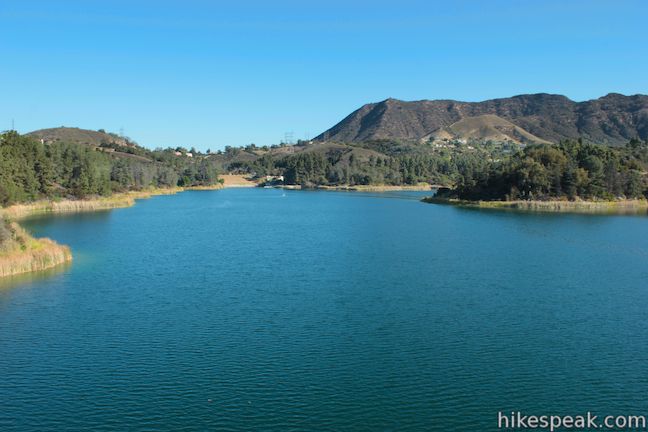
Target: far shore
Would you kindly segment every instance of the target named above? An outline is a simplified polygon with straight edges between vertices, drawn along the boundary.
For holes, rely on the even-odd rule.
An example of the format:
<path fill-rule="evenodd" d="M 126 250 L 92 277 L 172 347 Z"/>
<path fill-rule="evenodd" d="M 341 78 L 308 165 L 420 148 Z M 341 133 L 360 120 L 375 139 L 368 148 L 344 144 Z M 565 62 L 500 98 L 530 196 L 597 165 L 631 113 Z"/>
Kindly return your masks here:
<path fill-rule="evenodd" d="M 421 183 L 417 185 L 338 185 L 334 186 L 318 185 L 311 187 L 306 187 L 299 185 L 284 185 L 272 186 L 278 188 L 299 190 L 300 189 L 326 190 L 335 191 L 367 192 L 379 192 L 402 191 L 430 191 L 444 186 L 432 185 L 425 183 Z"/>
<path fill-rule="evenodd" d="M 566 213 L 605 214 L 648 214 L 648 200 L 642 199 L 627 199 L 608 201 L 598 201 L 576 200 L 572 201 L 564 200 L 526 200 L 504 201 L 475 201 L 446 198 L 428 197 L 421 200 L 427 203 L 442 204 L 447 204 L 470 208 L 489 209 L 512 210 L 539 212 Z"/>
<path fill-rule="evenodd" d="M 319 186 L 315 189 L 329 190 L 346 191 L 375 192 L 404 191 L 429 191 L 438 187 L 436 186 L 425 183 L 421 183 L 417 185 L 355 185 L 351 186 L 347 185 L 333 186 Z"/>

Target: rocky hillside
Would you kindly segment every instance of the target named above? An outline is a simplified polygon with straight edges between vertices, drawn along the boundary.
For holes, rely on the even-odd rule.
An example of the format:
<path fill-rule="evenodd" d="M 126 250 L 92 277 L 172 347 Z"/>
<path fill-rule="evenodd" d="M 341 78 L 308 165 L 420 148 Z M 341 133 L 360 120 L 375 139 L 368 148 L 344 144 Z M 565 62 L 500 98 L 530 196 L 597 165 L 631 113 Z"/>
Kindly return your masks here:
<path fill-rule="evenodd" d="M 339 123 L 316 138 L 321 141 L 358 142 L 381 139 L 394 139 L 412 141 L 427 140 L 431 138 L 488 139 L 498 138 L 521 142 L 545 141 L 556 142 L 562 139 L 581 137 L 592 142 L 613 145 L 622 145 L 632 138 L 648 139 L 648 95 L 625 96 L 620 94 L 609 94 L 598 99 L 581 102 L 575 102 L 562 95 L 532 94 L 477 102 L 465 102 L 450 100 L 427 100 L 408 102 L 392 99 L 365 105 L 352 113 Z"/>

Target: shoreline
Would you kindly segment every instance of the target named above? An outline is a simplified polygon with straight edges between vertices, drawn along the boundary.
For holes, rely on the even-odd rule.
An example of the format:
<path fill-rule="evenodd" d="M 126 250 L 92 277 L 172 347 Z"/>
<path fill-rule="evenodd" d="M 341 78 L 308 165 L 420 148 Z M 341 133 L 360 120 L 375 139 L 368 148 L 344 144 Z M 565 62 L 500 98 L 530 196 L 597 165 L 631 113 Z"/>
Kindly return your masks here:
<path fill-rule="evenodd" d="M 165 195 L 171 195 L 187 191 L 219 190 L 227 187 L 220 184 L 214 185 L 183 187 L 159 188 L 150 188 L 139 191 L 119 192 L 113 194 L 109 196 L 102 196 L 83 199 L 70 199 L 52 200 L 46 199 L 24 204 L 15 204 L 4 208 L 0 208 L 0 217 L 6 217 L 12 220 L 18 220 L 37 215 L 74 213 L 98 211 L 120 208 L 126 208 L 135 205 L 137 200 L 143 199 L 147 199 L 154 196 Z"/>
<path fill-rule="evenodd" d="M 0 209 L 0 216 L 8 218 L 12 220 L 19 220 L 31 216 L 51 214 L 58 214 L 88 212 L 130 207 L 134 205 L 138 199 L 146 199 L 158 195 L 169 195 L 184 191 L 184 188 L 155 188 L 139 191 L 121 192 L 105 197 L 96 197 L 85 199 L 40 200 L 31 203 L 21 204 L 15 204 L 11 206 Z"/>
<path fill-rule="evenodd" d="M 54 200 L 42 200 L 26 204 L 17 204 L 4 208 L 0 208 L 0 223 L 4 223 L 12 233 L 13 237 L 6 242 L 4 251 L 0 250 L 0 278 L 49 269 L 68 262 L 73 259 L 69 246 L 61 245 L 50 239 L 33 237 L 15 222 L 32 216 L 55 214 L 66 214 L 107 210 L 131 207 L 140 199 L 145 199 L 159 195 L 170 195 L 189 190 L 201 191 L 255 186 L 219 183 L 215 185 L 205 186 L 162 188 L 153 188 L 145 190 L 116 193 L 110 196 L 73 200 L 68 199 Z M 432 196 L 420 200 L 426 203 L 451 205 L 475 209 L 521 211 L 544 213 L 612 214 L 648 215 L 648 200 L 642 199 L 610 201 L 573 201 L 561 200 L 539 201 L 474 201 L 449 198 L 439 198 Z M 318 190 L 360 192 L 419 191 L 426 191 L 441 187 L 437 185 L 420 184 L 400 186 L 375 185 L 339 186 L 318 186 L 311 189 Z M 284 185 L 275 187 L 295 190 L 304 189 L 299 185 Z"/>
<path fill-rule="evenodd" d="M 361 192 L 381 192 L 404 191 L 430 191 L 444 186 L 425 184 L 421 184 L 417 185 L 401 185 L 397 186 L 387 185 L 353 185 L 355 186 L 345 185 L 331 186 L 321 185 L 310 187 L 303 187 L 300 185 L 285 185 L 271 186 L 269 187 L 293 190 L 317 190 L 338 191 Z"/>
<path fill-rule="evenodd" d="M 9 234 L 10 238 L 5 240 L 0 251 L 0 278 L 18 275 L 31 272 L 47 270 L 68 262 L 72 261 L 72 256 L 69 246 L 61 245 L 48 238 L 34 238 L 15 222 L 0 221 L 3 225 L 1 229 L 5 230 L 5 234 Z"/>
<path fill-rule="evenodd" d="M 426 203 L 452 205 L 461 207 L 481 209 L 503 210 L 537 212 L 542 213 L 567 213 L 590 214 L 612 214 L 624 215 L 622 214 L 635 215 L 648 214 L 648 200 L 643 199 L 639 199 L 607 201 L 587 201 L 581 200 L 577 201 L 557 200 L 539 201 L 541 200 L 526 201 L 522 200 L 510 201 L 479 201 L 463 200 L 452 198 L 445 198 L 427 197 L 421 200 Z"/>
<path fill-rule="evenodd" d="M 28 203 L 16 204 L 0 209 L 0 218 L 4 219 L 12 226 L 14 231 L 20 232 L 20 237 L 31 246 L 19 251 L 15 246 L 11 252 L 0 253 L 0 278 L 38 271 L 46 270 L 71 261 L 73 257 L 68 246 L 59 244 L 47 238 L 34 238 L 15 222 L 32 216 L 66 214 L 111 210 L 119 208 L 127 208 L 135 205 L 137 200 L 144 199 L 159 195 L 170 195 L 189 190 L 198 191 L 232 188 L 257 187 L 259 186 L 243 176 L 233 175 L 227 175 L 223 182 L 214 185 L 204 186 L 160 188 L 152 188 L 139 191 L 120 192 L 104 197 L 100 196 L 84 199 L 64 199 L 56 200 L 46 199 Z M 313 189 L 320 190 L 348 191 L 353 192 L 423 191 L 432 190 L 436 186 L 425 184 L 418 185 L 392 186 L 385 185 L 329 186 L 319 186 Z M 301 185 L 285 185 L 277 187 L 297 190 L 302 189 Z"/>
<path fill-rule="evenodd" d="M 424 184 L 420 184 L 418 185 L 402 185 L 398 186 L 384 185 L 359 185 L 349 186 L 345 185 L 335 186 L 319 186 L 315 189 L 325 190 L 346 191 L 369 192 L 380 192 L 403 191 L 429 191 L 439 187 L 434 185 Z"/>
<path fill-rule="evenodd" d="M 25 231 L 16 221 L 30 217 L 42 215 L 67 214 L 109 210 L 119 208 L 126 208 L 135 205 L 137 200 L 159 195 L 170 195 L 189 190 L 216 190 L 223 189 L 224 185 L 220 184 L 205 186 L 162 188 L 153 188 L 140 191 L 133 191 L 117 193 L 110 196 L 73 200 L 68 199 L 56 200 L 42 200 L 25 204 L 17 204 L 4 208 L 0 208 L 0 223 L 6 226 L 12 237 L 6 241 L 4 245 L 5 251 L 0 250 L 0 278 L 45 270 L 70 262 L 74 258 L 68 246 L 59 244 L 48 238 L 35 238 Z"/>

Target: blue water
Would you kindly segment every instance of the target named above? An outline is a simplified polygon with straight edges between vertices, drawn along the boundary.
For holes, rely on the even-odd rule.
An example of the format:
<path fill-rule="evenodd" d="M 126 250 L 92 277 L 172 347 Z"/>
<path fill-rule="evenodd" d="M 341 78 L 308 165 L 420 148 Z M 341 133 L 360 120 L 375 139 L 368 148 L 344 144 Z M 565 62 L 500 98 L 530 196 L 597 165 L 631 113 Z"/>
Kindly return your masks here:
<path fill-rule="evenodd" d="M 0 288 L 0 431 L 198 431 L 211 430 L 424 431 L 496 431 L 498 411 L 519 410 L 537 414 L 648 414 L 648 217 L 533 214 L 471 210 L 420 203 L 416 193 L 372 194 L 244 189 L 230 189 L 155 197 L 130 208 L 98 213 L 36 219 L 24 224 L 35 233 L 72 246 L 75 263 L 48 274 L 4 281 Z"/>

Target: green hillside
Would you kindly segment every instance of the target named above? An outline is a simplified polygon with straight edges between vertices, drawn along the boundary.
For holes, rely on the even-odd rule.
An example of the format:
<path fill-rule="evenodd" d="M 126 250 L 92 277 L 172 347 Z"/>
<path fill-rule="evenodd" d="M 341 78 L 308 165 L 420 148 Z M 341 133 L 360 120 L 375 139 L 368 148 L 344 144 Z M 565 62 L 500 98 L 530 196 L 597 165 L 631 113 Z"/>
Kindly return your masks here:
<path fill-rule="evenodd" d="M 41 198 L 82 198 L 94 195 L 108 195 L 112 193 L 154 187 L 165 187 L 211 185 L 218 181 L 216 162 L 197 152 L 189 157 L 186 151 L 181 152 L 171 149 L 152 151 L 128 142 L 113 141 L 109 142 L 86 142 L 58 140 L 39 139 L 37 134 L 21 135 L 11 130 L 0 135 L 0 205 L 4 206 L 14 203 L 32 201 Z M 75 130 L 75 136 L 95 136 L 89 131 Z"/>

